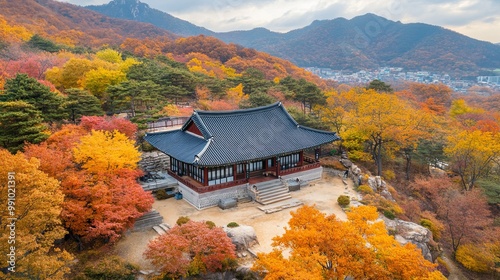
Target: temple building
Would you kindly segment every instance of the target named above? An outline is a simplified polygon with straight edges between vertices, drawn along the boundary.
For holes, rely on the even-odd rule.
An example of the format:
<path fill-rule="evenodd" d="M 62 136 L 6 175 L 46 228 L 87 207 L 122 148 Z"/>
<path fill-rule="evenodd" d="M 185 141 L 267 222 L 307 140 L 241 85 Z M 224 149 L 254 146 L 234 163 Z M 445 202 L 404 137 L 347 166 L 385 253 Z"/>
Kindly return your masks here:
<path fill-rule="evenodd" d="M 253 196 L 256 188 L 260 182 L 272 180 L 280 181 L 287 180 L 312 180 L 321 178 L 322 169 L 319 163 L 320 146 L 340 139 L 336 133 L 318 130 L 299 125 L 288 113 L 280 101 L 271 105 L 256 108 L 230 111 L 195 111 L 179 130 L 149 133 L 144 138 L 153 146 L 170 157 L 169 175 L 177 179 L 183 198 L 199 209 L 216 205 L 222 199 L 233 197 L 239 199 L 246 196 Z"/>

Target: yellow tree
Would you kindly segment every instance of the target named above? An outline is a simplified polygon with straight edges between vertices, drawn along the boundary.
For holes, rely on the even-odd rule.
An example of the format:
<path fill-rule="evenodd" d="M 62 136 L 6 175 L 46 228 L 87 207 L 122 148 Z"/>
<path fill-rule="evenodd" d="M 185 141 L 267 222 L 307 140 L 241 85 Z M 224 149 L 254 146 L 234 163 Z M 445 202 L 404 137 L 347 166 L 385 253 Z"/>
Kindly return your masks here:
<path fill-rule="evenodd" d="M 242 85 L 241 83 L 236 86 L 227 90 L 227 100 L 230 104 L 238 106 L 241 102 L 248 100 L 249 96 L 243 92 L 243 83 Z"/>
<path fill-rule="evenodd" d="M 99 174 L 105 172 L 112 172 L 119 169 L 136 169 L 138 161 L 140 160 L 140 153 L 134 145 L 134 142 L 125 135 L 117 131 L 112 132 L 104 131 L 92 131 L 90 135 L 85 136 L 80 139 L 80 144 L 76 147 L 73 150 L 74 161 L 82 166 L 83 168 L 92 173 Z"/>
<path fill-rule="evenodd" d="M 119 70 L 111 70 L 100 67 L 99 68 L 90 70 L 85 74 L 81 82 L 82 86 L 86 89 L 90 91 L 93 95 L 104 101 L 105 97 L 106 89 L 111 85 L 116 85 L 126 80 L 126 73 Z"/>
<path fill-rule="evenodd" d="M 485 132 L 478 130 L 473 131 L 461 131 L 451 135 L 448 139 L 448 143 L 444 150 L 450 159 L 452 170 L 460 176 L 462 188 L 468 191 L 472 190 L 477 180 L 486 175 L 500 155 L 500 133 Z"/>
<path fill-rule="evenodd" d="M 396 242 L 393 237 L 387 234 L 382 222 L 375 222 L 378 216 L 375 207 L 362 207 L 354 208 L 348 216 L 348 221 L 340 221 L 333 215 L 328 216 L 313 207 L 305 206 L 293 212 L 288 227 L 283 235 L 275 238 L 273 244 L 274 250 L 267 254 L 259 254 L 253 269 L 266 274 L 265 279 L 344 279 L 349 276 L 355 279 L 445 279 L 440 273 L 435 271 L 435 265 L 425 260 L 419 250 L 413 245 L 407 245 L 403 246 Z M 288 253 L 288 259 L 283 256 L 284 252 Z"/>
<path fill-rule="evenodd" d="M 38 169 L 39 162 L 35 159 L 26 160 L 21 152 L 14 156 L 5 150 L 0 150 L 0 203 L 2 207 L 0 219 L 0 250 L 4 259 L 0 265 L 0 278 L 5 279 L 63 279 L 64 274 L 69 271 L 68 266 L 73 257 L 67 252 L 54 247 L 54 242 L 64 237 L 67 231 L 61 226 L 60 214 L 62 209 L 63 197 L 58 181 L 50 177 Z"/>
<path fill-rule="evenodd" d="M 77 58 L 72 58 L 63 65 L 62 69 L 57 67 L 51 68 L 46 71 L 46 79 L 55 85 L 58 89 L 79 88 L 81 85 L 81 80 L 86 72 L 94 68 L 91 61 L 87 59 Z"/>
<path fill-rule="evenodd" d="M 329 125 L 331 129 L 335 131 L 339 135 L 343 135 L 346 130 L 350 127 L 349 112 L 355 110 L 357 107 L 359 96 L 355 89 L 352 89 L 348 91 L 330 91 L 325 93 L 326 101 L 324 105 L 320 105 L 316 108 L 320 113 L 321 119 L 324 123 Z M 342 142 L 341 143 L 341 149 L 342 147 Z"/>
<path fill-rule="evenodd" d="M 354 141 L 362 141 L 367 144 L 372 158 L 375 162 L 377 170 L 377 175 L 381 175 L 382 171 L 382 157 L 383 153 L 389 156 L 393 156 L 401 147 L 405 147 L 424 135 L 422 129 L 428 125 L 428 120 L 422 112 L 417 111 L 404 101 L 399 99 L 396 95 L 385 93 L 378 93 L 373 90 L 363 90 L 358 98 L 357 107 L 349 112 L 350 122 L 351 126 L 346 132 L 347 135 L 355 135 Z"/>
<path fill-rule="evenodd" d="M 113 63 L 121 63 L 122 61 L 122 57 L 121 53 L 115 50 L 107 48 L 99 51 L 96 53 L 96 57 L 102 60 Z"/>

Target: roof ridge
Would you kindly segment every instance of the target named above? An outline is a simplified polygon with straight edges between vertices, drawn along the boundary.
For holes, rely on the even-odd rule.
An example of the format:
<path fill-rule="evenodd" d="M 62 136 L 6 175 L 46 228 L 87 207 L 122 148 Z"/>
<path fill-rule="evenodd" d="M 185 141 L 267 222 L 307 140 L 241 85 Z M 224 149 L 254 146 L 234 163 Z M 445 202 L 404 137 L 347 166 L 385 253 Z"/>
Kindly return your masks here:
<path fill-rule="evenodd" d="M 299 125 L 298 124 L 298 128 L 311 131 L 319 133 L 327 134 L 331 135 L 334 134 L 338 136 L 336 132 L 329 131 L 313 128 L 305 126 Z M 340 137 L 339 138 L 340 140 Z"/>
<path fill-rule="evenodd" d="M 263 111 L 277 107 L 282 107 L 282 105 L 281 101 L 279 101 L 272 104 L 264 106 L 252 108 L 242 109 L 231 110 L 219 111 L 205 111 L 201 110 L 199 111 L 195 111 L 198 115 L 202 114 L 203 115 L 225 115 L 247 113 L 262 111 Z"/>
<path fill-rule="evenodd" d="M 145 136 L 148 135 L 166 134 L 176 132 L 182 130 L 180 129 L 175 129 L 173 130 L 162 131 L 152 132 L 147 132 L 146 131 Z"/>

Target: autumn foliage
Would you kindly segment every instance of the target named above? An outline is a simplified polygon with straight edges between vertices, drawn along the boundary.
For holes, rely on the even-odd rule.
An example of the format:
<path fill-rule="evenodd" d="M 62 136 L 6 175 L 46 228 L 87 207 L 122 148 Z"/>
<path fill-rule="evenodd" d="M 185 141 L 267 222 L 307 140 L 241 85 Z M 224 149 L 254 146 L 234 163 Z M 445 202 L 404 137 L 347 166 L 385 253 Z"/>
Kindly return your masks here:
<path fill-rule="evenodd" d="M 29 145 L 26 149 L 26 157 L 37 157 L 40 161 L 40 168 L 51 176 L 61 181 L 61 189 L 65 197 L 62 206 L 61 217 L 64 225 L 75 238 L 84 243 L 93 243 L 98 241 L 113 242 L 118 239 L 124 231 L 132 227 L 135 219 L 141 216 L 150 209 L 153 202 L 152 196 L 144 191 L 137 182 L 137 178 L 143 174 L 137 167 L 140 155 L 131 139 L 119 131 L 124 131 L 134 136 L 136 127 L 129 122 L 101 117 L 87 118 L 79 126 L 73 125 L 66 125 L 59 131 L 51 135 L 48 140 L 38 145 Z"/>
<path fill-rule="evenodd" d="M 7 259 L 6 257 L 0 266 L 0 278 L 5 279 L 64 279 L 63 275 L 69 271 L 68 265 L 74 259 L 67 251 L 55 247 L 55 242 L 63 238 L 66 233 L 60 218 L 64 196 L 58 181 L 38 169 L 39 162 L 34 158 L 27 160 L 22 153 L 14 155 L 5 150 L 0 149 L 0 188 L 0 202 L 4 206 L 0 214 L 1 225 L 0 230 L 0 250 L 4 257 L 12 251 L 11 247 L 15 248 L 14 273 L 9 273 Z M 7 186 L 12 186 L 14 191 L 8 191 Z M 14 198 L 9 205 L 8 197 Z M 13 207 L 8 212 L 8 205 Z M 14 235 L 14 239 L 8 238 Z"/>
<path fill-rule="evenodd" d="M 354 208 L 348 214 L 348 221 L 340 221 L 333 215 L 327 216 L 311 206 L 303 206 L 293 213 L 283 236 L 274 237 L 273 252 L 266 254 L 260 253 L 253 269 L 261 272 L 265 275 L 265 279 L 343 279 L 348 276 L 358 279 L 445 279 L 442 275 L 435 270 L 435 265 L 424 259 L 420 251 L 413 244 L 400 245 L 392 236 L 388 235 L 382 222 L 374 222 L 378 217 L 376 208 L 365 206 Z M 284 256 L 284 251 L 289 252 L 289 257 Z"/>
<path fill-rule="evenodd" d="M 175 278 L 182 277 L 193 276 L 210 272 L 223 271 L 230 268 L 234 264 L 235 258 L 235 247 L 225 232 L 219 227 L 212 227 L 205 222 L 189 221 L 180 225 L 176 225 L 165 234 L 157 238 L 149 243 L 144 255 L 167 276 Z"/>

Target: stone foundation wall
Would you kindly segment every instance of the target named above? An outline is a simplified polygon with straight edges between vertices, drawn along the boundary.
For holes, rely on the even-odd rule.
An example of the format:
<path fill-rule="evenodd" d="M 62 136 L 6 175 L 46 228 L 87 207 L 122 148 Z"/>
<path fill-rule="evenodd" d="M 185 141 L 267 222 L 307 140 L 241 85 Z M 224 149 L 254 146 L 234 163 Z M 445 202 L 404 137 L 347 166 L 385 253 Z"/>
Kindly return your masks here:
<path fill-rule="evenodd" d="M 282 176 L 283 181 L 284 180 L 296 180 L 297 178 L 301 181 L 307 182 L 319 179 L 321 179 L 323 170 L 323 167 L 318 167 L 320 168 L 317 168 L 305 171 L 295 173 L 287 175 Z"/>
<path fill-rule="evenodd" d="M 239 199 L 247 199 L 250 197 L 248 189 L 248 184 L 240 185 L 228 188 L 207 193 L 199 194 L 183 184 L 179 181 L 179 191 L 183 194 L 183 199 L 193 206 L 199 210 L 219 205 L 218 204 L 221 199 L 233 198 Z"/>
<path fill-rule="evenodd" d="M 211 207 L 217 206 L 220 200 L 229 198 L 244 199 L 255 199 L 255 194 L 250 190 L 250 186 L 248 183 L 228 188 L 207 193 L 199 194 L 183 184 L 179 181 L 179 192 L 183 194 L 183 199 L 193 206 L 197 209 L 200 210 Z M 282 180 L 294 180 L 298 179 L 303 182 L 308 182 L 314 180 L 320 179 L 324 168 L 320 167 L 314 169 L 300 172 L 283 176 L 282 175 Z"/>

